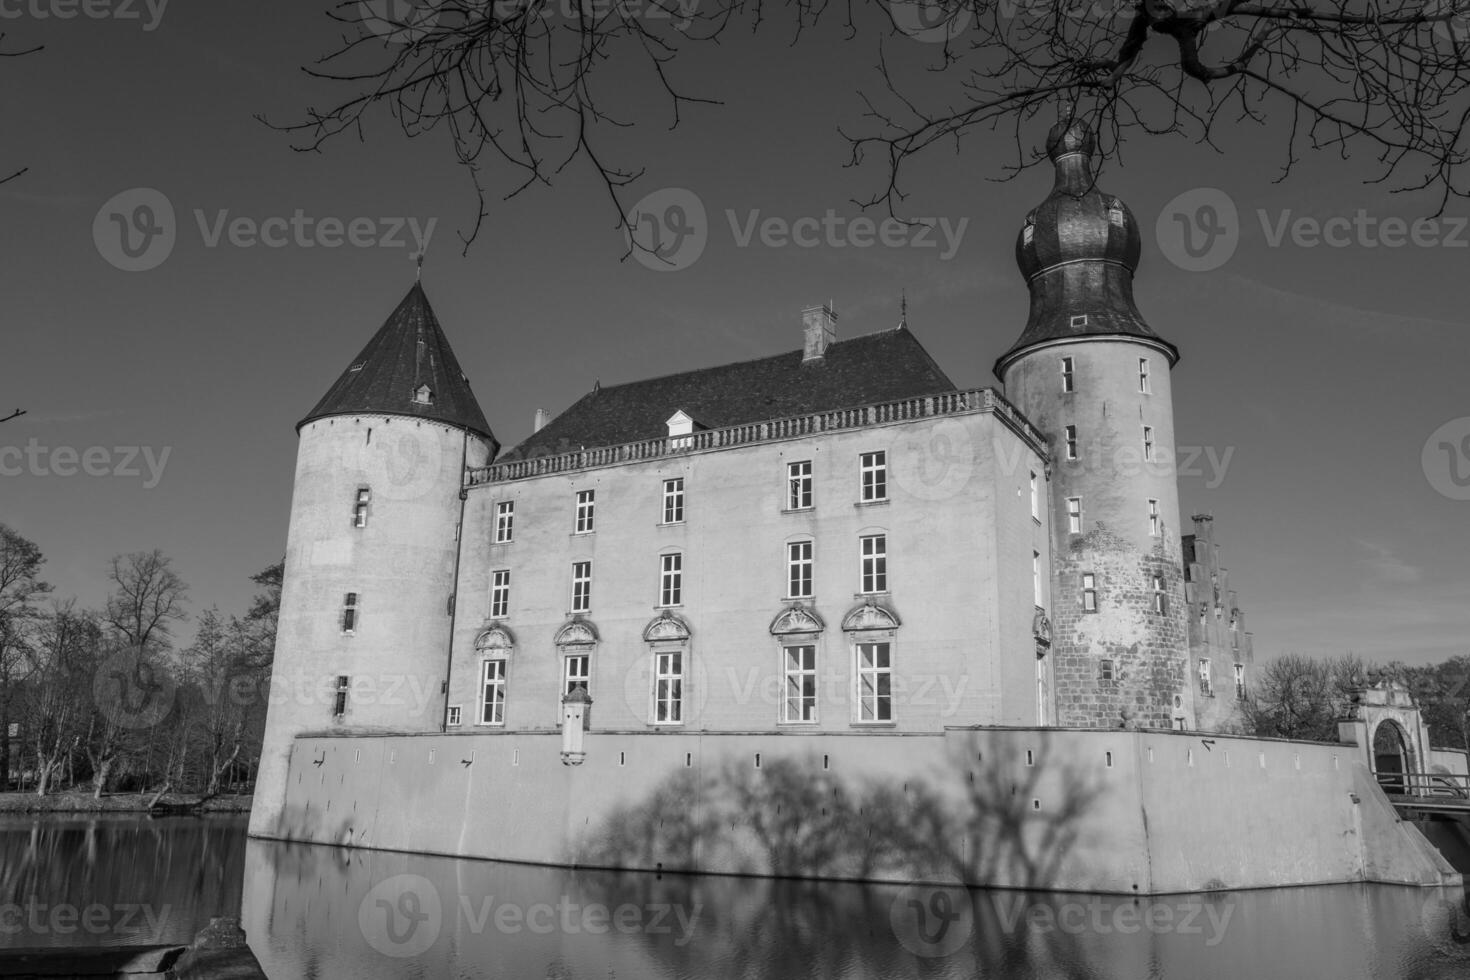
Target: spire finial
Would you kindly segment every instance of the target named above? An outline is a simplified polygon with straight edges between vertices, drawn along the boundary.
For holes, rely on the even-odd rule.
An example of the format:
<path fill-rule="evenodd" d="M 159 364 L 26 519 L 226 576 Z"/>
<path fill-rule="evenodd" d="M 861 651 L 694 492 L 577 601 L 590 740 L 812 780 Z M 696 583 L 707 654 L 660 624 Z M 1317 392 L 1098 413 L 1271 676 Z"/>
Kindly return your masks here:
<path fill-rule="evenodd" d="M 424 251 L 422 250 L 417 253 L 416 262 L 417 267 L 416 272 L 416 281 L 421 281 L 424 258 Z"/>
<path fill-rule="evenodd" d="M 906 288 L 901 288 L 901 317 L 899 327 L 901 329 L 907 329 L 907 315 Z"/>

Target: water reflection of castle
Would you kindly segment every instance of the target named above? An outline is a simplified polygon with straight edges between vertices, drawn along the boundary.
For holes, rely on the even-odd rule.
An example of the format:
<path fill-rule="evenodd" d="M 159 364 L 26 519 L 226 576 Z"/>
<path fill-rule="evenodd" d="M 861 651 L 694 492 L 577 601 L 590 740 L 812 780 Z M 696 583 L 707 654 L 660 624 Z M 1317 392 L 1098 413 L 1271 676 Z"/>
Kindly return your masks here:
<path fill-rule="evenodd" d="M 1121 845 L 1079 839 L 1078 828 L 1117 807 L 1118 828 L 1138 823 L 1140 784 L 1115 799 L 1107 780 L 1146 780 L 1169 768 L 1175 789 L 1205 779 L 1203 795 L 1257 793 L 1207 776 L 1172 731 L 1229 731 L 1249 677 L 1251 642 L 1219 562 L 1208 517 L 1181 539 L 1170 374 L 1179 352 L 1145 323 L 1131 296 L 1141 237 L 1127 206 L 1092 183 L 1093 135 L 1080 123 L 1055 127 L 1047 143 L 1057 183 L 1022 226 L 1016 254 L 1032 297 L 1027 326 L 994 367 L 1006 390 L 958 390 L 907 326 L 841 341 L 830 305 L 804 310 L 801 351 L 593 390 L 503 456 L 419 284 L 302 422 L 274 671 L 277 683 L 324 696 L 272 698 L 251 826 L 260 835 L 543 861 L 875 878 L 939 874 L 1033 887 L 1104 887 L 1121 891 L 1330 880 L 1362 872 L 1362 856 L 1301 868 L 1148 863 L 1148 820 Z M 776 825 L 801 815 L 825 836 L 866 825 L 907 842 L 898 854 L 853 839 L 795 842 L 751 815 L 767 806 Z M 1393 881 L 1433 878 L 1416 850 L 1409 866 L 1377 871 Z M 463 831 L 493 810 L 496 833 L 469 842 Z M 1093 864 L 1067 864 L 1072 846 L 1096 852 Z M 907 833 L 918 814 L 931 819 L 930 835 Z M 1332 781 L 1346 797 L 1350 773 Z"/>

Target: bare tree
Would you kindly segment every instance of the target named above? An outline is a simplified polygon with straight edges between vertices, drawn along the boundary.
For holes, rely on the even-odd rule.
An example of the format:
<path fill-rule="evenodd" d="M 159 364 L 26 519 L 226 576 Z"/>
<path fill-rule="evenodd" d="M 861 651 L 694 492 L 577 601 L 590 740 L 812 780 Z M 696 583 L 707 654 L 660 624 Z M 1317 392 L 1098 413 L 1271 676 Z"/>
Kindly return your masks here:
<path fill-rule="evenodd" d="M 4 524 L 0 524 L 0 792 L 9 787 L 12 745 L 10 732 L 17 684 L 27 672 L 27 657 L 31 650 L 31 634 L 41 613 L 35 603 L 51 591 L 51 586 L 38 578 L 40 569 L 45 560 L 38 546 Z"/>
<path fill-rule="evenodd" d="M 43 622 L 38 638 L 31 670 L 25 684 L 27 741 L 33 746 L 37 776 L 36 793 L 44 797 L 50 788 L 52 778 L 66 766 L 79 745 L 91 709 L 89 683 L 104 645 L 100 626 L 93 614 L 76 612 L 73 599 L 55 606 Z"/>
<path fill-rule="evenodd" d="M 840 18 L 850 40 L 875 43 L 879 57 L 860 123 L 844 132 L 854 165 L 877 157 L 885 174 L 876 190 L 858 203 L 894 211 L 905 195 L 901 179 L 910 161 L 936 146 L 952 147 L 977 133 L 1004 132 L 1017 148 L 1008 177 L 1037 162 L 1038 114 L 1047 108 L 1091 118 L 1104 154 L 1115 154 L 1127 135 L 1181 134 L 1211 146 L 1221 127 L 1245 123 L 1278 127 L 1283 177 L 1308 149 L 1368 153 L 1380 167 L 1377 179 L 1436 193 L 1441 209 L 1451 196 L 1470 196 L 1465 135 L 1470 109 L 1470 18 L 1463 0 L 890 0 L 886 6 L 792 0 L 774 7 L 790 15 L 785 29 L 798 39 L 825 18 Z M 643 172 L 636 161 L 612 158 L 612 138 L 656 104 L 663 124 L 677 128 L 686 106 L 718 103 L 676 82 L 677 55 L 722 39 L 735 24 L 766 29 L 771 5 L 758 0 L 654 0 L 637 4 L 536 0 L 417 0 L 413 3 L 342 1 L 330 13 L 345 28 L 340 44 L 305 71 L 338 91 L 326 109 L 307 108 L 304 119 L 275 127 L 300 136 L 299 149 L 315 151 L 344 132 L 361 137 L 379 109 L 410 138 L 444 129 L 475 188 L 479 207 L 465 247 L 480 230 L 491 194 L 508 197 L 550 182 L 575 163 L 590 166 L 604 185 L 620 226 L 626 228 L 625 188 Z"/>

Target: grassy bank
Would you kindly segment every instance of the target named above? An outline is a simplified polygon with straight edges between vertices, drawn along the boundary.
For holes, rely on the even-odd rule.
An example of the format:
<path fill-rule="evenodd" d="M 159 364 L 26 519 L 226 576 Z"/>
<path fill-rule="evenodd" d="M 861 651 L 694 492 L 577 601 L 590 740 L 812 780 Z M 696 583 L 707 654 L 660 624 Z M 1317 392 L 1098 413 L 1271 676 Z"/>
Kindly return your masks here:
<path fill-rule="evenodd" d="M 91 790 L 65 790 L 41 797 L 32 792 L 14 792 L 0 793 L 0 813 L 31 813 L 46 812 L 69 813 L 100 812 L 143 812 L 151 797 L 151 793 L 126 793 L 106 794 L 100 799 L 94 799 Z M 207 802 L 203 809 L 207 812 L 249 812 L 251 803 L 250 795 L 222 795 Z M 190 801 L 196 797 L 171 794 L 164 797 L 162 802 L 174 803 Z"/>

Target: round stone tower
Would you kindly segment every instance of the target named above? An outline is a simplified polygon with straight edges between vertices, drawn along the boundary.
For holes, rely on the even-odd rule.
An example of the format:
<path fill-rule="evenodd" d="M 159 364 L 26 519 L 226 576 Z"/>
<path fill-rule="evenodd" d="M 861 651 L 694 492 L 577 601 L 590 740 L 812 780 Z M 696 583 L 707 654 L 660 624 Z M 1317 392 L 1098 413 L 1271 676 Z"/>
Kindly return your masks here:
<path fill-rule="evenodd" d="M 416 285 L 301 424 L 268 713 L 250 825 L 252 835 L 277 836 L 302 815 L 283 812 L 286 780 L 295 737 L 303 732 L 330 733 L 367 730 L 421 732 L 441 729 L 456 587 L 464 469 L 491 463 L 499 448 L 420 285 Z"/>
<path fill-rule="evenodd" d="M 1189 679 L 1170 374 L 1179 352 L 1150 328 L 1135 305 L 1131 286 L 1141 250 L 1138 222 L 1121 200 L 1097 188 L 1090 164 L 1096 141 L 1085 123 L 1075 120 L 1052 127 L 1046 149 L 1056 171 L 1053 191 L 1026 218 L 1017 243 L 1017 260 L 1030 290 L 1030 314 L 1022 335 L 994 366 L 1010 400 L 1049 437 L 1051 454 L 1048 489 L 1052 542 L 1053 685 L 1058 723 L 1065 726 L 1193 727 L 1193 703 Z"/>

